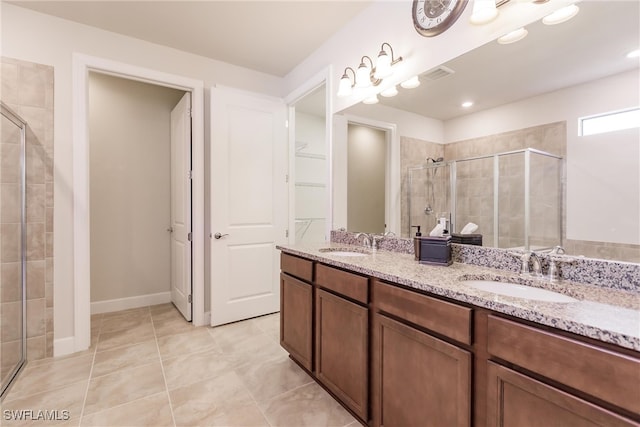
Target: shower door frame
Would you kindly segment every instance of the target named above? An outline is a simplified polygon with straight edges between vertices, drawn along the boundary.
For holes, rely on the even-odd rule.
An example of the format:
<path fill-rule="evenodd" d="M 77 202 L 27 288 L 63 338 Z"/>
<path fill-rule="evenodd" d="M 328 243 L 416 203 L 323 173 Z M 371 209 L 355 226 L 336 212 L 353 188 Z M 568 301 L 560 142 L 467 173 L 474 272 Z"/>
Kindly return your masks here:
<path fill-rule="evenodd" d="M 20 252 L 20 270 L 21 302 L 22 306 L 21 315 L 22 331 L 21 348 L 21 357 L 18 363 L 6 378 L 10 378 L 5 385 L 2 381 L 5 379 L 0 377 L 0 401 L 3 400 L 18 374 L 24 366 L 26 362 L 26 260 L 26 129 L 27 123 L 4 103 L 0 101 L 0 113 L 14 124 L 20 128 L 20 218 L 21 228 L 20 239 L 21 245 Z"/>

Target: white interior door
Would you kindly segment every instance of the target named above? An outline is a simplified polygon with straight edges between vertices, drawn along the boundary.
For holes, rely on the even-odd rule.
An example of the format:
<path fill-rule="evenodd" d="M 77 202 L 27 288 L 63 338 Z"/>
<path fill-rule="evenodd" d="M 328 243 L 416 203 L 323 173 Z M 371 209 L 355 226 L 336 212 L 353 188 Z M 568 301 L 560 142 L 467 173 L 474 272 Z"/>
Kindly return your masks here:
<path fill-rule="evenodd" d="M 279 311 L 279 253 L 274 245 L 287 242 L 286 229 L 288 218 L 287 156 L 286 107 L 281 100 L 226 88 L 211 88 L 211 232 L 211 322 L 213 326 Z"/>
<path fill-rule="evenodd" d="M 191 94 L 187 91 L 171 113 L 171 253 L 171 294 L 173 303 L 189 322 L 192 318 L 192 306 L 191 302 L 192 286 L 192 276 L 191 213 Z"/>

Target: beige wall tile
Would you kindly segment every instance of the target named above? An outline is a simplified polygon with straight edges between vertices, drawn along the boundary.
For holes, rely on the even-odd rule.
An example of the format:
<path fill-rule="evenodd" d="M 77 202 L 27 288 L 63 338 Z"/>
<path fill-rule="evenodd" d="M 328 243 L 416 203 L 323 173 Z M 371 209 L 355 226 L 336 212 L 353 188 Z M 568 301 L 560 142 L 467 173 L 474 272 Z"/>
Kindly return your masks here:
<path fill-rule="evenodd" d="M 28 223 L 26 233 L 26 252 L 27 260 L 45 260 L 45 230 L 44 222 L 41 223 Z"/>
<path fill-rule="evenodd" d="M 27 300 L 36 299 L 40 299 L 45 297 L 45 260 L 38 260 L 36 261 L 27 261 L 26 269 L 27 291 Z"/>

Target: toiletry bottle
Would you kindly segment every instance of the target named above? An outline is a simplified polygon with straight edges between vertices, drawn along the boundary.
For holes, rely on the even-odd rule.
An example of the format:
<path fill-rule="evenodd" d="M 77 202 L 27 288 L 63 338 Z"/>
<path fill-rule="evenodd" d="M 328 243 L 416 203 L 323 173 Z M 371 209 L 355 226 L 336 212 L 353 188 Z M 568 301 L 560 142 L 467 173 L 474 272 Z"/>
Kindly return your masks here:
<path fill-rule="evenodd" d="M 414 255 L 415 255 L 414 259 L 418 261 L 420 260 L 420 254 L 421 244 L 420 239 L 422 235 L 420 229 L 421 231 L 421 227 L 422 226 L 419 225 L 415 226 L 410 226 L 413 228 L 417 228 L 417 230 L 414 239 Z"/>

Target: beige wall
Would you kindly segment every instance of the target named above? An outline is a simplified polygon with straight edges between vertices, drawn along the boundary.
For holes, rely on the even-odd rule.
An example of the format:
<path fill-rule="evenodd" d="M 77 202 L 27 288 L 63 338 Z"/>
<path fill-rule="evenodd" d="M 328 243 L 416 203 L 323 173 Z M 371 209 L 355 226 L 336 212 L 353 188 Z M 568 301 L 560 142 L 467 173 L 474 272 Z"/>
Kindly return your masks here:
<path fill-rule="evenodd" d="M 53 356 L 53 208 L 54 204 L 53 189 L 53 129 L 54 71 L 52 67 L 3 57 L 1 70 L 2 84 L 2 101 L 27 122 L 26 141 L 26 173 L 27 177 L 26 198 L 27 215 L 26 220 L 27 242 L 26 246 L 27 260 L 26 266 L 27 308 L 27 360 L 33 360 Z M 19 159 L 16 144 L 2 144 L 2 157 L 2 281 L 15 281 L 20 269 L 19 253 L 11 252 L 11 257 L 5 252 L 8 247 L 18 247 L 17 242 L 12 245 L 11 240 L 19 239 L 20 225 L 19 207 L 16 198 L 19 194 Z M 16 292 L 8 292 L 2 287 L 2 323 L 19 308 L 20 294 Z M 19 338 L 19 329 L 13 329 L 12 338 Z M 9 350 L 3 344 L 3 353 Z M 6 337 L 3 329 L 3 342 Z"/>
<path fill-rule="evenodd" d="M 185 92 L 177 90 L 90 72 L 89 88 L 90 186 L 91 260 L 91 302 L 96 302 L 161 293 L 170 291 L 170 237 L 167 229 L 170 223 L 170 112 Z"/>
<path fill-rule="evenodd" d="M 347 230 L 373 233 L 385 233 L 385 188 L 386 166 L 386 132 L 366 126 L 348 124 L 348 141 L 347 145 L 348 157 L 347 192 L 348 197 L 347 220 Z"/>

